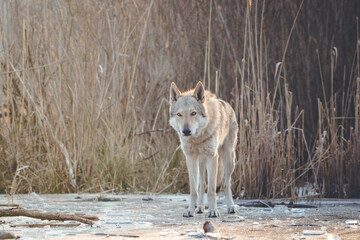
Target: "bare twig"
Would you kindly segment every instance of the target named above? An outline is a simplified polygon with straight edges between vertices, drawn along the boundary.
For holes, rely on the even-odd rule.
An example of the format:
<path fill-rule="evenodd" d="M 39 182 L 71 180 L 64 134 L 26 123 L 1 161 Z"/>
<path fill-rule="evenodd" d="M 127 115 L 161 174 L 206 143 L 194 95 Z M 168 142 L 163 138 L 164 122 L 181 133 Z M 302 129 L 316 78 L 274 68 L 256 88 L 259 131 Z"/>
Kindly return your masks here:
<path fill-rule="evenodd" d="M 147 160 L 153 158 L 154 156 L 160 152 L 161 151 L 159 151 L 155 152 L 154 154 L 152 154 L 149 156 L 142 159 L 140 160 L 144 160 L 142 161 Z"/>

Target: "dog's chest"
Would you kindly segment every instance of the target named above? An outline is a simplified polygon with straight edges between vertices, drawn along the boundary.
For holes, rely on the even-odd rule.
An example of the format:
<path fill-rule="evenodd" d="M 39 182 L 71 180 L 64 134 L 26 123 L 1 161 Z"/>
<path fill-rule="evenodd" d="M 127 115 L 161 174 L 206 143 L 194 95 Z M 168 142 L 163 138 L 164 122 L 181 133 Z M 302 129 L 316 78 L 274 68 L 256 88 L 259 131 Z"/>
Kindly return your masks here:
<path fill-rule="evenodd" d="M 183 151 L 185 155 L 206 155 L 213 156 L 217 151 L 218 145 L 217 147 L 216 138 L 210 138 L 203 142 L 197 142 L 185 141 L 181 140 L 181 146 Z"/>

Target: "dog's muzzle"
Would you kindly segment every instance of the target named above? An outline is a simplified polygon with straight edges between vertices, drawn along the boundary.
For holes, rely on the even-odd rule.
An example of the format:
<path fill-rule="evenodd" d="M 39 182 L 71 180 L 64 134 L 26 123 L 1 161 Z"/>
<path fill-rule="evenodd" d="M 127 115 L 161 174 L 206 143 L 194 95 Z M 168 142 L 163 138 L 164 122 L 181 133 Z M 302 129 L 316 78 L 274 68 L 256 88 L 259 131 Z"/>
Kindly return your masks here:
<path fill-rule="evenodd" d="M 190 136 L 191 135 L 191 131 L 188 127 L 184 127 L 182 131 L 183 135 L 186 136 Z"/>

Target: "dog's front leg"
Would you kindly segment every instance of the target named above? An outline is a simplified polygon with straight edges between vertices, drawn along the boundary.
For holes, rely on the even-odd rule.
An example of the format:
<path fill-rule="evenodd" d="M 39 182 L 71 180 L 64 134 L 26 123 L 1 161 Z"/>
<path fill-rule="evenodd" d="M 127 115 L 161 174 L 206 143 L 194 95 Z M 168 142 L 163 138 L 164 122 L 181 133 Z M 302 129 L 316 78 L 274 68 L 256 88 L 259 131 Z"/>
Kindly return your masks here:
<path fill-rule="evenodd" d="M 197 158 L 193 157 L 188 157 L 187 155 L 186 160 L 189 175 L 190 189 L 190 199 L 189 208 L 183 213 L 183 217 L 193 217 L 195 212 L 196 203 L 198 198 L 199 177 L 199 163 Z"/>
<path fill-rule="evenodd" d="M 216 183 L 217 179 L 218 161 L 218 153 L 217 153 L 209 159 L 207 163 L 208 181 L 208 193 L 207 191 L 209 206 L 209 212 L 208 217 L 217 217 L 221 216 L 217 208 L 216 197 Z"/>
<path fill-rule="evenodd" d="M 198 203 L 196 211 L 197 214 L 200 214 L 204 212 L 205 210 L 204 198 L 206 185 L 206 165 L 207 159 L 205 158 L 199 158 L 199 194 Z"/>

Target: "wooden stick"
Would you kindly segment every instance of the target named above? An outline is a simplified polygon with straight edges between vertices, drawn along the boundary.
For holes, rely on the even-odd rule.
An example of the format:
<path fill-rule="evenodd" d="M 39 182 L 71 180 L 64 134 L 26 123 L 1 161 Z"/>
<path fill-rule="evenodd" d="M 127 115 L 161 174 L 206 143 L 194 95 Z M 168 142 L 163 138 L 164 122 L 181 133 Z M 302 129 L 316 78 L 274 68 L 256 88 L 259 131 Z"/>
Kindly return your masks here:
<path fill-rule="evenodd" d="M 9 226 L 12 227 L 41 227 L 45 226 L 58 227 L 76 227 L 80 225 L 82 223 L 38 223 L 34 224 L 14 224 Z"/>
<path fill-rule="evenodd" d="M 85 214 L 81 213 L 75 213 L 74 215 L 78 217 L 84 218 L 90 220 L 95 221 L 99 221 L 99 217 Z"/>
<path fill-rule="evenodd" d="M 20 208 L 16 208 L 18 209 L 6 209 L 4 210 L 0 209 L 0 217 L 13 216 L 23 216 L 40 219 L 55 220 L 63 221 L 70 220 L 74 220 L 83 223 L 91 225 L 93 225 L 93 221 L 90 220 L 86 218 L 86 214 L 84 217 L 81 217 L 71 214 L 54 213 L 48 212 L 43 212 L 31 210 L 27 210 Z"/>
<path fill-rule="evenodd" d="M 12 207 L 17 208 L 20 206 L 17 204 L 0 204 L 0 207 Z"/>

